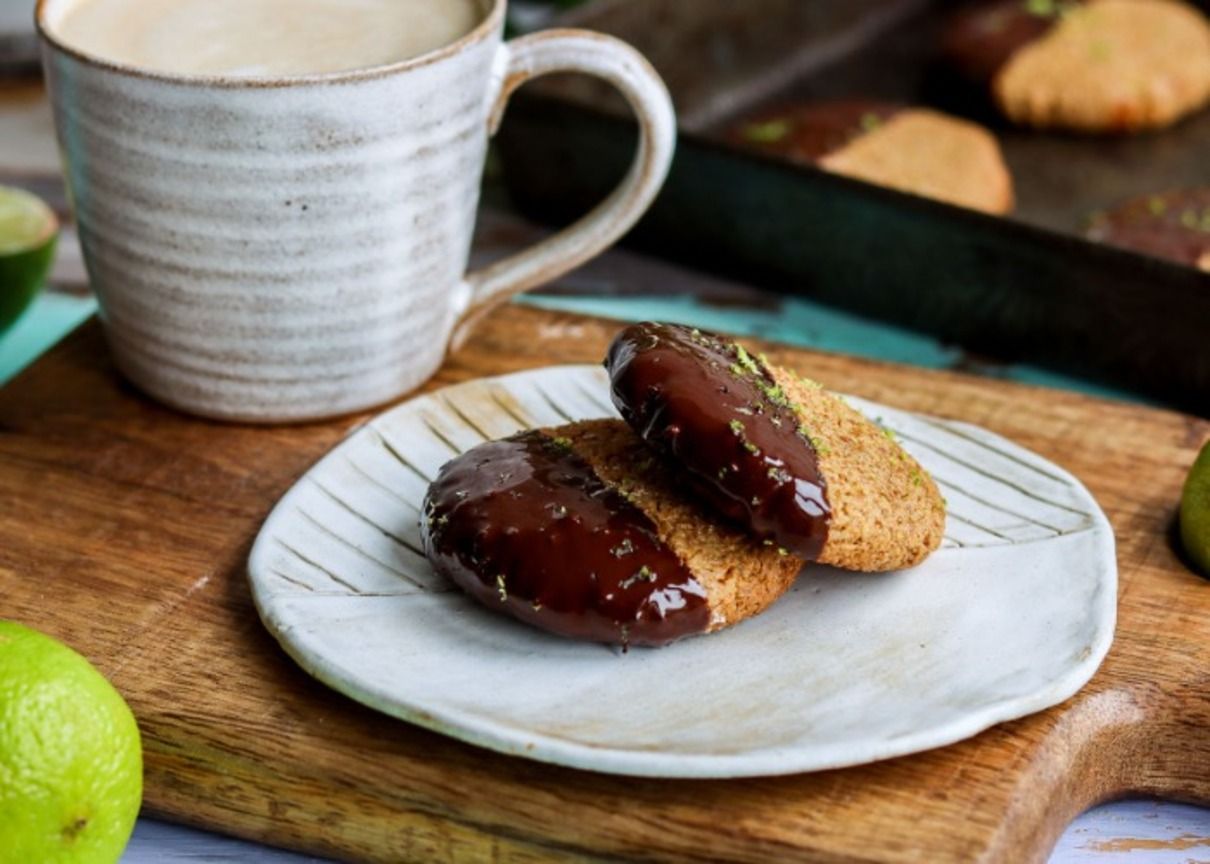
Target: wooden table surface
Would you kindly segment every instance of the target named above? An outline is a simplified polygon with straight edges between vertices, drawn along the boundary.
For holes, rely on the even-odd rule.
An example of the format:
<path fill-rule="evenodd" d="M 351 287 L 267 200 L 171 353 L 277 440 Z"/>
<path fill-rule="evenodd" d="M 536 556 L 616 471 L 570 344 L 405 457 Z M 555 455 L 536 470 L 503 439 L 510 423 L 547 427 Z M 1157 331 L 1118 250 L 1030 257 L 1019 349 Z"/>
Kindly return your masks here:
<path fill-rule="evenodd" d="M 747 332 L 763 331 L 804 344 L 838 338 L 836 327 L 828 337 L 806 324 L 825 318 L 829 312 L 794 306 L 787 310 L 759 295 L 746 296 L 743 287 L 665 269 L 666 265 L 616 250 L 585 270 L 562 281 L 553 292 L 535 299 L 546 305 L 562 305 L 623 314 L 635 312 L 635 304 L 621 299 L 625 287 L 644 291 L 641 311 L 655 317 L 678 317 L 698 326 L 728 325 Z M 1210 809 L 1148 801 L 1127 801 L 1098 806 L 1078 817 L 1060 838 L 1049 864 L 1065 864 L 1109 860 L 1126 864 L 1210 861 Z M 144 817 L 123 860 L 128 864 L 173 864 L 177 862 L 241 861 L 251 864 L 289 864 L 318 860 Z M 88 314 L 93 306 L 91 300 L 67 293 L 46 294 L 16 330 L 0 340 L 0 383 Z M 880 325 L 849 322 L 840 347 L 878 351 L 895 358 L 935 364 L 949 362 L 951 354 L 928 340 L 890 332 Z M 528 230 L 493 216 L 482 239 L 487 257 L 523 240 Z M 59 269 L 63 287 L 78 286 L 78 266 L 69 247 Z M 704 282 L 708 290 L 692 292 L 687 288 Z M 677 293 L 654 293 L 655 289 L 684 289 Z"/>
<path fill-rule="evenodd" d="M 808 323 L 816 312 L 825 320 L 830 313 L 796 301 L 785 305 L 710 279 L 700 280 L 706 288 L 691 299 L 681 294 L 643 297 L 641 302 L 617 302 L 617 284 L 631 277 L 667 283 L 665 265 L 650 263 L 624 253 L 617 253 L 565 282 L 559 294 L 542 302 L 628 315 L 666 311 L 653 317 L 674 317 L 713 327 L 729 322 L 735 330 L 775 330 L 774 334 L 797 341 L 858 350 L 862 348 L 903 360 L 918 360 L 932 365 L 971 364 L 971 360 L 923 338 L 862 322 L 842 322 L 851 329 L 837 345 L 834 335 L 812 331 Z M 1210 818 L 1204 809 L 1137 803 L 1099 809 L 1072 826 L 1056 849 L 1054 861 L 1096 860 L 1088 856 L 1113 856 L 1113 860 L 1194 861 L 1210 857 Z M 187 854 L 191 860 L 250 860 L 255 848 L 145 821 L 134 839 L 126 859 L 171 861 Z M 53 340 L 56 328 L 69 324 L 88 307 L 88 300 L 68 295 L 53 295 L 42 301 L 16 332 L 0 340 L 0 381 L 6 361 L 10 367 L 19 365 L 24 355 Z M 61 286 L 78 291 L 78 265 L 69 255 L 60 269 Z M 5 116 L 0 106 L 0 154 L 15 138 L 6 136 Z M 993 367 L 996 373 L 1048 379 L 1028 369 L 1005 370 Z M 37 107 L 21 106 L 19 125 L 37 115 Z M 697 277 L 683 275 L 671 282 L 682 288 Z M 495 238 L 501 249 L 517 239 Z M 784 332 L 786 318 L 790 320 L 790 333 Z M 21 341 L 22 350 L 13 350 L 14 342 Z"/>
<path fill-rule="evenodd" d="M 1210 801 L 1210 585 L 1181 566 L 1167 541 L 1173 508 L 1185 470 L 1210 428 L 1207 421 L 1056 391 L 768 346 L 769 355 L 835 387 L 888 404 L 978 422 L 1060 463 L 1086 483 L 1108 513 L 1118 535 L 1121 583 L 1118 637 L 1105 665 L 1083 693 L 1056 709 L 999 727 L 953 747 L 857 769 L 763 780 L 696 783 L 605 777 L 487 753 L 375 714 L 330 693 L 300 672 L 264 632 L 252 607 L 244 574 L 247 551 L 267 511 L 299 474 L 365 418 L 286 428 L 254 429 L 196 421 L 150 403 L 114 376 L 96 325 L 89 324 L 0 391 L 0 499 L 8 503 L 0 528 L 0 590 L 9 613 L 82 649 L 127 696 L 145 732 L 148 806 L 152 812 L 322 854 L 381 861 L 496 857 L 502 860 L 719 858 L 729 860 L 920 860 L 1030 861 L 1043 860 L 1069 820 L 1090 804 L 1132 791 Z M 596 319 L 509 307 L 496 312 L 439 374 L 433 385 L 552 363 L 598 360 L 616 326 Z"/>

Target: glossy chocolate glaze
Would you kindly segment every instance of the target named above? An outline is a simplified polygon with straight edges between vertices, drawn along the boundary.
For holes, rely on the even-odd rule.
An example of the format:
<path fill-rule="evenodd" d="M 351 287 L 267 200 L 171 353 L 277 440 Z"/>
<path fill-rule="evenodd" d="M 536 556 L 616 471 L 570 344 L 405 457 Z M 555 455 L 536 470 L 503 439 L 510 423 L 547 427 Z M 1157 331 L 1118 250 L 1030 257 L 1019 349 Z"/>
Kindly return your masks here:
<path fill-rule="evenodd" d="M 611 376 L 613 402 L 638 435 L 680 465 L 697 490 L 718 510 L 761 539 L 770 541 L 808 561 L 818 557 L 826 540 L 831 511 L 816 452 L 791 405 L 762 364 L 734 344 L 716 336 L 676 325 L 644 323 L 627 327 L 613 341 L 605 364 Z"/>
<path fill-rule="evenodd" d="M 943 39 L 943 50 L 953 66 L 967 78 L 977 83 L 989 83 L 1019 50 L 1044 35 L 1059 21 L 1061 8 L 1073 8 L 1078 4 L 1072 0 L 1033 4 L 1025 0 L 990 0 L 959 11 L 950 22 Z"/>
<path fill-rule="evenodd" d="M 475 447 L 445 465 L 428 491 L 421 520 L 425 551 L 433 567 L 489 608 L 502 610 L 531 625 L 571 638 L 627 645 L 660 645 L 706 630 L 710 621 L 705 590 L 674 552 L 661 541 L 650 518 L 597 476 L 590 465 L 562 442 L 534 430 Z"/>
<path fill-rule="evenodd" d="M 813 163 L 845 147 L 858 138 L 878 128 L 902 109 L 898 104 L 863 100 L 847 100 L 785 106 L 753 117 L 735 126 L 729 139 L 740 146 L 753 147 L 798 161 Z"/>
<path fill-rule="evenodd" d="M 1090 239 L 1100 242 L 1167 259 L 1210 271 L 1210 188 L 1201 188 L 1140 197 L 1128 201 L 1109 210 L 1093 216 L 1087 233 Z"/>

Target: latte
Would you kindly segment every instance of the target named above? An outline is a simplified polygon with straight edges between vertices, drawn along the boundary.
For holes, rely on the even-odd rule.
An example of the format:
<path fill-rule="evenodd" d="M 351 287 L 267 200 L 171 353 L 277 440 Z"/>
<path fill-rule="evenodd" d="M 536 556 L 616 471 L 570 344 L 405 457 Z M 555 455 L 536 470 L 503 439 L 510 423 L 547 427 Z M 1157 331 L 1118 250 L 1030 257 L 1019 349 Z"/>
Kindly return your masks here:
<path fill-rule="evenodd" d="M 477 0 L 75 0 L 53 23 L 54 34 L 70 47 L 104 59 L 153 71 L 186 75 L 271 77 L 326 73 L 381 66 L 416 57 L 455 42 L 478 25 L 485 15 Z"/>

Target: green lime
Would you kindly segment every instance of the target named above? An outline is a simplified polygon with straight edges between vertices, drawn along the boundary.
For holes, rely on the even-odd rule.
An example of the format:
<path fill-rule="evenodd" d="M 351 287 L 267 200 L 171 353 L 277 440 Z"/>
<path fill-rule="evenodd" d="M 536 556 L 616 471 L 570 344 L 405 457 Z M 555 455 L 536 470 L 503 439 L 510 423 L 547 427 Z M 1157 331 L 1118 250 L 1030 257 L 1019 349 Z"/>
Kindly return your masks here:
<path fill-rule="evenodd" d="M 52 264 L 59 225 L 56 215 L 41 199 L 23 190 L 0 186 L 0 332 L 6 330 L 20 315 L 30 303 L 45 280 Z"/>
<path fill-rule="evenodd" d="M 0 620 L 0 861 L 52 864 L 111 864 L 120 858 L 133 829 L 142 798 L 142 762 L 140 734 L 132 713 L 117 691 L 84 657 L 51 638 L 15 623 Z"/>
<path fill-rule="evenodd" d="M 1180 531 L 1182 543 L 1190 562 L 1205 575 L 1210 577 L 1210 440 L 1204 446 L 1192 467 L 1184 485 L 1180 508 Z"/>

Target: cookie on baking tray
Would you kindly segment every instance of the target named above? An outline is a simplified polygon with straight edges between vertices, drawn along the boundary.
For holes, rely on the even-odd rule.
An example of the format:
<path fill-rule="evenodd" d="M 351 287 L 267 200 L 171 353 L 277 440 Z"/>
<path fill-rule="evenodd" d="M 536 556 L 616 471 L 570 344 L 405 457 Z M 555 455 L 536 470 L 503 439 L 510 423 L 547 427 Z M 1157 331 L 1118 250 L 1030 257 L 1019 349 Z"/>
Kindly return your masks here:
<path fill-rule="evenodd" d="M 878 185 L 990 213 L 1007 213 L 1013 206 L 1013 182 L 995 137 L 980 125 L 932 110 L 865 100 L 804 103 L 775 109 L 735 125 L 728 133 L 729 140 L 744 147 L 763 151 Z"/>
<path fill-rule="evenodd" d="M 1091 240 L 1170 260 L 1210 272 L 1210 186 L 1136 197 L 1092 215 L 1086 234 Z"/>
<path fill-rule="evenodd" d="M 973 80 L 987 84 L 1004 114 L 1016 123 L 1043 128 L 1059 128 L 1091 133 L 1126 132 L 1165 127 L 1210 101 L 1210 23 L 1198 9 L 1180 0 L 991 0 L 958 12 L 944 38 L 944 50 L 952 64 Z"/>

